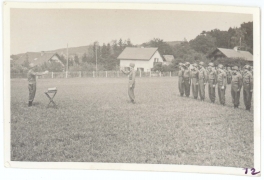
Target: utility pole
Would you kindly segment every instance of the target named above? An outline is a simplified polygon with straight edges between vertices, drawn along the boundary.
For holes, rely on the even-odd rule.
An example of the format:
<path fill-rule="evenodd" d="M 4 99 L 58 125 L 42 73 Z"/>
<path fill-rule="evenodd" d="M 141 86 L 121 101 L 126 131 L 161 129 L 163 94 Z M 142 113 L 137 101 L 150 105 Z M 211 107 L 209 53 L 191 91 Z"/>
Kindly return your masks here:
<path fill-rule="evenodd" d="M 68 73 L 68 58 L 69 60 L 68 55 L 68 42 L 67 44 L 67 65 L 66 70 Z"/>
<path fill-rule="evenodd" d="M 97 73 L 97 43 L 95 44 L 96 54 L 96 75 Z"/>

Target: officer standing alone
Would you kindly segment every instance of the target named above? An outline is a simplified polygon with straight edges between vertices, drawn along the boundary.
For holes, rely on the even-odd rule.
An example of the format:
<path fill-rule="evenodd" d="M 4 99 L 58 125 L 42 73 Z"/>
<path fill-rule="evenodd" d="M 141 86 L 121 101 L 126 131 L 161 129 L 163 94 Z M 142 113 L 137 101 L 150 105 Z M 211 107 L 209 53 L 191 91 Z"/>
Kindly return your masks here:
<path fill-rule="evenodd" d="M 129 80 L 128 87 L 128 93 L 130 100 L 134 105 L 135 103 L 135 97 L 134 93 L 135 85 L 135 78 L 136 74 L 134 69 L 135 65 L 134 63 L 130 63 L 130 70 L 128 71 L 126 71 L 122 69 L 121 70 L 124 74 L 128 75 Z"/>
<path fill-rule="evenodd" d="M 29 66 L 29 70 L 27 74 L 28 82 L 29 95 L 29 99 L 28 106 L 31 107 L 34 100 L 34 99 L 36 92 L 36 78 L 37 76 L 41 76 L 48 73 L 48 71 L 42 72 L 35 72 L 35 68 L 38 66 L 36 66 L 32 63 L 30 63 Z"/>
<path fill-rule="evenodd" d="M 199 82 L 199 92 L 200 100 L 203 101 L 204 101 L 205 97 L 205 86 L 207 82 L 207 73 L 204 67 L 204 63 L 202 62 L 200 62 L 199 65 L 199 72 L 198 76 Z"/>
<path fill-rule="evenodd" d="M 244 67 L 243 80 L 243 95 L 244 103 L 246 107 L 246 110 L 250 111 L 251 107 L 251 103 L 253 90 L 253 77 L 250 71 L 251 70 L 249 65 L 247 65 Z"/>
<path fill-rule="evenodd" d="M 215 69 L 214 68 L 214 64 L 212 63 L 207 64 L 209 65 L 208 68 L 208 89 L 209 97 L 212 103 L 216 102 L 215 101 L 215 89 L 217 82 L 217 74 Z"/>
<path fill-rule="evenodd" d="M 220 64 L 218 65 L 217 76 L 218 92 L 220 104 L 224 106 L 225 104 L 225 92 L 227 83 L 227 79 L 225 71 L 222 69 L 224 68 L 222 64 Z"/>
<path fill-rule="evenodd" d="M 239 70 L 237 66 L 235 66 L 231 69 L 233 70 L 232 73 L 231 90 L 232 101 L 234 105 L 234 108 L 238 108 L 240 103 L 240 93 L 242 85 L 242 76 L 239 72 L 238 70 Z"/>

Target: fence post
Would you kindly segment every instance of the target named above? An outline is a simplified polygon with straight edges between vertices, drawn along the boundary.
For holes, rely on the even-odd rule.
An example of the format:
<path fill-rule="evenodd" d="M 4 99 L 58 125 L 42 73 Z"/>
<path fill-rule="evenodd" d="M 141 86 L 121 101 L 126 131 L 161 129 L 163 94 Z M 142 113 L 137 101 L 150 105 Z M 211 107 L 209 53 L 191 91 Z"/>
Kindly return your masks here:
<path fill-rule="evenodd" d="M 95 77 L 94 72 L 93 70 L 93 79 Z"/>
<path fill-rule="evenodd" d="M 159 74 L 160 78 L 161 76 L 161 71 Z"/>
<path fill-rule="evenodd" d="M 117 71 L 117 75 L 119 78 L 119 71 Z"/>
<path fill-rule="evenodd" d="M 151 70 L 150 72 L 150 78 L 151 76 Z"/>
<path fill-rule="evenodd" d="M 52 80 L 53 78 L 53 71 L 52 73 Z"/>
<path fill-rule="evenodd" d="M 171 76 L 171 70 L 170 72 L 170 78 Z"/>
<path fill-rule="evenodd" d="M 81 77 L 81 70 L 79 73 L 79 77 Z"/>
<path fill-rule="evenodd" d="M 141 76 L 141 69 L 140 71 L 140 78 Z"/>

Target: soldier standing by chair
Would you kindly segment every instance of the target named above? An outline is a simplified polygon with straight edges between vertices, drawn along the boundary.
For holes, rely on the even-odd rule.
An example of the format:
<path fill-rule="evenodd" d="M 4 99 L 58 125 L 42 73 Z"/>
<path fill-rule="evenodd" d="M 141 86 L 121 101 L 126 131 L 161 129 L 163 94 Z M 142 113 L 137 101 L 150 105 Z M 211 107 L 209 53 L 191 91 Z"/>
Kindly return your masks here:
<path fill-rule="evenodd" d="M 214 70 L 214 65 L 213 63 L 209 63 L 208 70 L 208 89 L 209 97 L 212 103 L 216 102 L 215 101 L 215 89 L 217 82 L 217 74 L 215 68 Z"/>
<path fill-rule="evenodd" d="M 197 99 L 198 95 L 198 74 L 199 72 L 197 68 L 198 68 L 198 66 L 195 62 L 192 66 L 194 67 L 191 69 L 191 79 L 192 93 L 194 97 L 194 99 Z"/>
<path fill-rule="evenodd" d="M 135 65 L 134 63 L 130 63 L 130 70 L 128 71 L 126 71 L 122 69 L 121 70 L 124 74 L 128 75 L 129 79 L 128 88 L 128 94 L 130 99 L 133 104 L 135 104 L 135 97 L 134 93 L 135 85 L 135 79 L 136 73 L 134 69 Z"/>
<path fill-rule="evenodd" d="M 178 78 L 178 86 L 180 94 L 182 97 L 184 94 L 184 87 L 183 74 L 184 70 L 183 65 L 183 63 L 179 63 L 179 67 Z"/>
<path fill-rule="evenodd" d="M 220 104 L 224 106 L 225 104 L 225 92 L 227 83 L 227 79 L 226 74 L 223 68 L 225 67 L 221 64 L 218 65 L 217 76 L 218 92 Z"/>
<path fill-rule="evenodd" d="M 200 100 L 203 101 L 204 101 L 205 97 L 205 86 L 207 82 L 207 73 L 204 67 L 204 63 L 202 62 L 200 62 L 199 65 L 199 71 L 198 75 L 199 83 L 199 92 Z"/>
<path fill-rule="evenodd" d="M 227 76 L 227 84 L 231 84 L 232 76 L 232 72 L 230 68 L 231 67 L 227 67 L 227 72 L 226 70 Z"/>
<path fill-rule="evenodd" d="M 41 76 L 48 73 L 48 71 L 42 72 L 35 72 L 35 68 L 38 66 L 36 66 L 32 63 L 30 63 L 29 66 L 29 70 L 27 74 L 28 82 L 29 95 L 29 99 L 28 106 L 31 107 L 34 100 L 34 99 L 36 92 L 36 78 L 37 76 Z"/>
<path fill-rule="evenodd" d="M 243 95 L 244 103 L 246 107 L 246 110 L 250 111 L 251 107 L 251 103 L 253 90 L 253 77 L 250 71 L 250 67 L 251 66 L 247 65 L 244 67 L 243 82 Z"/>
<path fill-rule="evenodd" d="M 191 82 L 190 75 L 190 67 L 189 69 L 190 63 L 188 62 L 186 62 L 184 66 L 183 78 L 184 82 L 184 90 L 186 97 L 189 97 L 190 93 L 190 86 Z"/>
<path fill-rule="evenodd" d="M 238 108 L 238 107 L 240 103 L 240 93 L 242 85 L 242 76 L 239 72 L 238 70 L 239 70 L 237 66 L 235 66 L 231 69 L 233 70 L 232 73 L 231 90 L 232 101 L 234 105 L 234 108 Z"/>

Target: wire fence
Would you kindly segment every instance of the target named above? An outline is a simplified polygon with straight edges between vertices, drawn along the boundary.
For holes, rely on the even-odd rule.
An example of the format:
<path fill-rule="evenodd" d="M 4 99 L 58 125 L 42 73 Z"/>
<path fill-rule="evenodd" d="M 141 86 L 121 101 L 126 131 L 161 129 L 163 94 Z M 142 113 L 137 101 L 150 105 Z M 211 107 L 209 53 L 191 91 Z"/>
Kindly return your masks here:
<path fill-rule="evenodd" d="M 127 75 L 119 71 L 76 71 L 72 72 L 68 71 L 70 72 L 50 72 L 47 74 L 40 76 L 39 75 L 39 79 L 49 79 L 68 78 L 118 78 L 127 77 Z M 156 72 L 152 71 L 150 72 L 136 71 L 136 77 L 171 77 L 179 75 L 177 71 L 169 72 Z M 20 78 L 27 78 L 27 73 L 11 73 L 11 79 Z"/>

